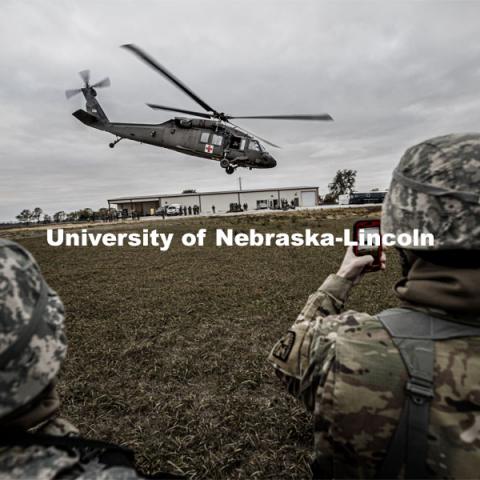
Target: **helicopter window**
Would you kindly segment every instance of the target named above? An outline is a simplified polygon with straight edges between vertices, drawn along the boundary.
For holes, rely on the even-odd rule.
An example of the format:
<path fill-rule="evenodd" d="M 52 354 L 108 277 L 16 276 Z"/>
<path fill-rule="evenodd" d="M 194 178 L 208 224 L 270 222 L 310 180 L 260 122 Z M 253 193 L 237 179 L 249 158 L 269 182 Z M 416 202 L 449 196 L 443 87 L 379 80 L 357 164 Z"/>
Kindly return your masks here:
<path fill-rule="evenodd" d="M 240 151 L 244 151 L 245 150 L 246 140 L 245 138 L 242 138 L 239 149 Z"/>
<path fill-rule="evenodd" d="M 176 119 L 176 122 L 180 127 L 185 128 L 191 128 L 192 126 L 192 122 L 190 119 L 178 118 L 180 119 Z"/>
<path fill-rule="evenodd" d="M 249 149 L 255 151 L 261 151 L 259 144 L 256 140 L 250 140 L 249 145 Z"/>
<path fill-rule="evenodd" d="M 200 139 L 200 142 L 203 143 L 207 143 L 209 142 L 209 138 L 210 134 L 209 132 L 202 132 Z"/>
<path fill-rule="evenodd" d="M 229 143 L 230 148 L 235 149 L 240 149 L 241 141 L 242 140 L 241 137 L 239 137 L 232 135 Z"/>
<path fill-rule="evenodd" d="M 219 135 L 213 134 L 212 139 L 212 144 L 217 146 L 221 146 L 223 142 L 223 136 Z"/>

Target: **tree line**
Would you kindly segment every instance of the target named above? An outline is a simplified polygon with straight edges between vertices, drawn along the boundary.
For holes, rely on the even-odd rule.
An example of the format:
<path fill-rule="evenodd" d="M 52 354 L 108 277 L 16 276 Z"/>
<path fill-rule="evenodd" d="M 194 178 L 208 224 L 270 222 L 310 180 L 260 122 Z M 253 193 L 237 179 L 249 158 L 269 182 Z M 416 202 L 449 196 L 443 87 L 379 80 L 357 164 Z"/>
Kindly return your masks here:
<path fill-rule="evenodd" d="M 98 220 L 107 221 L 112 221 L 119 218 L 119 212 L 115 209 L 101 208 L 96 211 L 90 208 L 86 208 L 71 212 L 59 211 L 51 215 L 43 211 L 41 207 L 37 207 L 32 210 L 28 209 L 23 210 L 15 217 L 19 222 L 28 225 L 33 223 L 40 224 L 83 221 L 94 221 Z"/>

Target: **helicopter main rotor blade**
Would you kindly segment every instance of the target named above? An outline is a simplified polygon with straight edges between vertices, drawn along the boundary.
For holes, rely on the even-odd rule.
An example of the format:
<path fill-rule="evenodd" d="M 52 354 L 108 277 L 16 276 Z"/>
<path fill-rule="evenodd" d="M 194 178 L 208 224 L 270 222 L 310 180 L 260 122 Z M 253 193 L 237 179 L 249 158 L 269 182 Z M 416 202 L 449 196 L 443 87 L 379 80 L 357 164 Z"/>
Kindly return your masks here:
<path fill-rule="evenodd" d="M 326 121 L 330 121 L 334 119 L 328 114 L 309 115 L 299 114 L 295 114 L 293 115 L 272 115 L 250 116 L 227 116 L 227 119 L 260 119 L 283 120 L 291 120 L 314 121 L 319 121 L 317 120 Z"/>
<path fill-rule="evenodd" d="M 157 71 L 191 98 L 203 108 L 208 111 L 218 114 L 218 112 L 200 98 L 180 80 L 155 60 L 134 44 L 126 44 L 121 47 L 128 49 L 138 57 Z"/>
<path fill-rule="evenodd" d="M 110 79 L 107 77 L 92 85 L 92 87 L 97 88 L 109 87 L 111 84 Z"/>
<path fill-rule="evenodd" d="M 90 70 L 87 69 L 87 70 L 80 71 L 79 74 L 83 81 L 84 81 L 85 85 L 87 85 L 89 84 L 90 76 Z"/>
<path fill-rule="evenodd" d="M 174 108 L 160 105 L 147 103 L 148 106 L 153 109 L 157 110 L 161 110 L 177 112 L 200 117 L 209 119 L 213 116 L 211 115 L 206 113 L 200 112 L 196 112 L 183 109 Z"/>
<path fill-rule="evenodd" d="M 229 120 L 226 121 L 229 123 L 240 130 L 254 137 L 271 146 L 275 148 L 279 148 L 280 149 L 281 147 L 247 130 L 246 129 L 235 124 Z"/>

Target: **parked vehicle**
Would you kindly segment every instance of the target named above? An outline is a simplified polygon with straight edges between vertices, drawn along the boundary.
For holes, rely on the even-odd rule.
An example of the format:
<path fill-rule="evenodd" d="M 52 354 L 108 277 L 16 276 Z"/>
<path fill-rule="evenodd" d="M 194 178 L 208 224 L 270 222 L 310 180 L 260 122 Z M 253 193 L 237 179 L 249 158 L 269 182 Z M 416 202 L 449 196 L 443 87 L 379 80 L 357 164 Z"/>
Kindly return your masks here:
<path fill-rule="evenodd" d="M 339 196 L 338 201 L 339 205 L 358 204 L 367 204 L 382 203 L 387 192 L 374 191 L 376 192 L 365 192 L 367 193 L 354 192 L 350 194 L 342 195 Z"/>
<path fill-rule="evenodd" d="M 179 204 L 172 204 L 166 207 L 166 215 L 169 216 L 173 216 L 180 215 L 182 206 Z"/>

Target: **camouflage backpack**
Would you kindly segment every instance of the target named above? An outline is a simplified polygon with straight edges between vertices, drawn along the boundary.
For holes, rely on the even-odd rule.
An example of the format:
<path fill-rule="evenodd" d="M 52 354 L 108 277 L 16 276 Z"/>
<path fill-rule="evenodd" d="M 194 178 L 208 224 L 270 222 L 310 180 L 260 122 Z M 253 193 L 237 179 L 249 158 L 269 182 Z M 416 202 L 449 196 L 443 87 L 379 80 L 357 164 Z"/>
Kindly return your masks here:
<path fill-rule="evenodd" d="M 381 468 L 378 474 L 378 478 L 397 478 L 404 466 L 405 470 L 404 478 L 429 478 L 426 464 L 430 410 L 430 403 L 434 397 L 434 379 L 435 345 L 438 341 L 469 337 L 480 336 L 480 327 L 460 324 L 443 319 L 431 316 L 425 313 L 401 308 L 393 308 L 380 313 L 376 316 L 388 332 L 399 351 L 408 374 L 408 379 L 405 385 L 406 396 L 398 425 L 392 438 Z"/>

